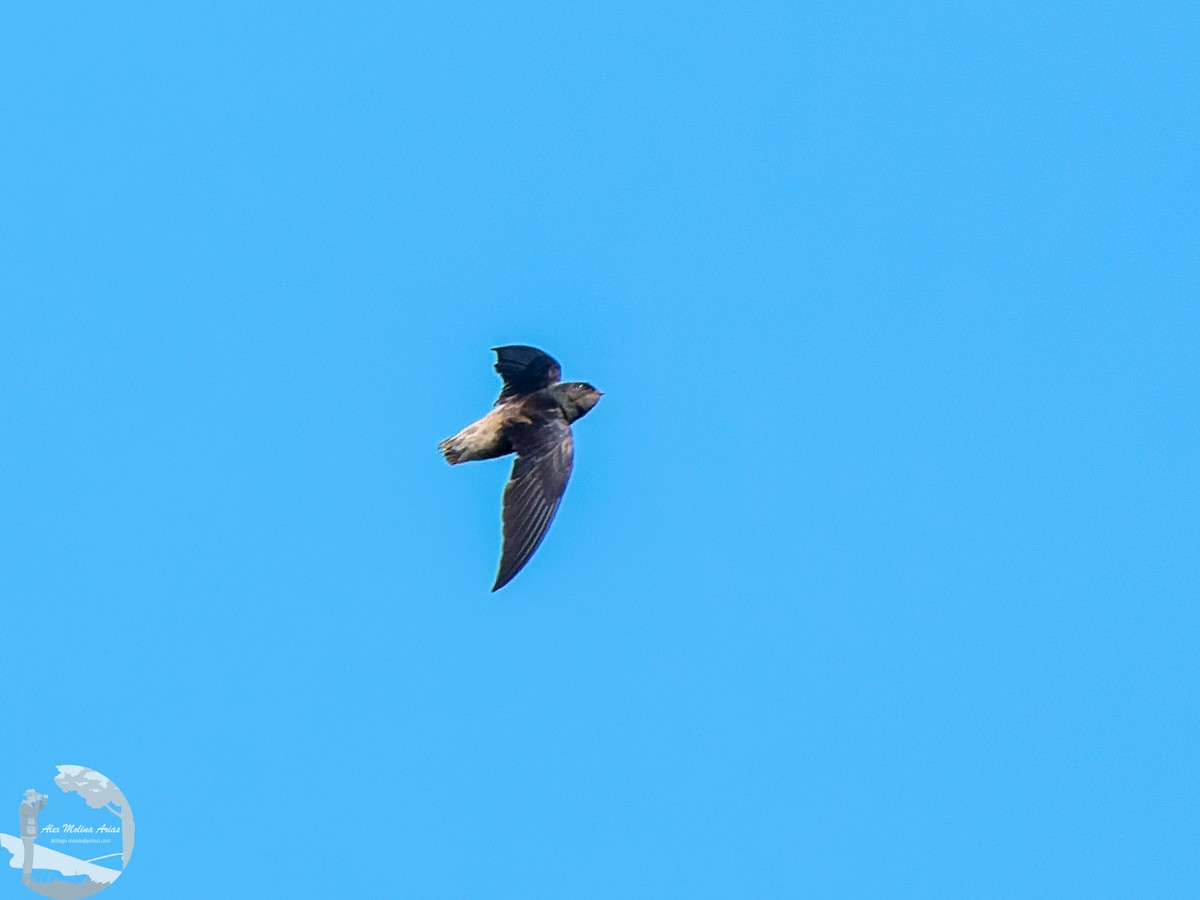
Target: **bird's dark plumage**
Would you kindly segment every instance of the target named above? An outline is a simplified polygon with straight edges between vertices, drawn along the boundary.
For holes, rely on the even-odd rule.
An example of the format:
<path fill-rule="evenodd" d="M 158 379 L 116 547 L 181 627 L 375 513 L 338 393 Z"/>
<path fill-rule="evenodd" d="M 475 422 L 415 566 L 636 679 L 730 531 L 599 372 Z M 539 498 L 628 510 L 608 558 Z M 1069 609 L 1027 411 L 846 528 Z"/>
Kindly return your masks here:
<path fill-rule="evenodd" d="M 517 425 L 510 428 L 510 438 L 516 449 L 517 457 L 504 492 L 503 507 L 503 550 L 493 592 L 509 582 L 533 555 L 548 530 L 570 477 L 573 463 L 573 434 L 561 413 L 535 420 L 528 425 Z"/>
<path fill-rule="evenodd" d="M 558 382 L 561 375 L 561 368 L 557 361 L 544 352 L 532 347 L 519 345 L 492 348 L 498 357 L 494 367 L 505 382 L 496 404 L 502 403 L 509 398 L 548 387 Z"/>
<path fill-rule="evenodd" d="M 505 385 L 492 411 L 454 436 L 438 444 L 451 465 L 473 460 L 492 458 L 513 452 L 517 454 L 503 498 L 503 550 L 493 592 L 506 585 L 525 565 L 543 540 L 558 508 L 573 467 L 573 442 L 570 424 L 583 416 L 598 402 L 601 392 L 583 382 L 558 383 L 561 372 L 558 362 L 544 352 L 528 346 L 516 345 L 493 348 L 497 355 L 496 369 Z"/>

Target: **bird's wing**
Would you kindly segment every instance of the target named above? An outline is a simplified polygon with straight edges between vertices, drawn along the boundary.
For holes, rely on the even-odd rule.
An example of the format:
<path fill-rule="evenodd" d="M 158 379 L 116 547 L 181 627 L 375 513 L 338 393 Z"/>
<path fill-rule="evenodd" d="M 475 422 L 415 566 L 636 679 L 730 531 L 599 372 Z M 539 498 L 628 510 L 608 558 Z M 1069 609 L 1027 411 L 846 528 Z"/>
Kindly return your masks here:
<path fill-rule="evenodd" d="M 557 383 L 561 376 L 561 369 L 557 361 L 542 351 L 532 347 L 520 345 L 512 345 L 492 348 L 497 354 L 496 370 L 504 381 L 504 386 L 497 401 L 498 404 L 514 396 L 533 392 Z"/>
<path fill-rule="evenodd" d="M 533 555 L 544 537 L 554 517 L 571 473 L 573 460 L 573 442 L 570 428 L 558 410 L 553 414 L 541 415 L 528 422 L 510 425 L 507 431 L 517 454 L 503 498 L 503 547 L 498 573 L 492 590 L 496 591 L 512 580 Z"/>

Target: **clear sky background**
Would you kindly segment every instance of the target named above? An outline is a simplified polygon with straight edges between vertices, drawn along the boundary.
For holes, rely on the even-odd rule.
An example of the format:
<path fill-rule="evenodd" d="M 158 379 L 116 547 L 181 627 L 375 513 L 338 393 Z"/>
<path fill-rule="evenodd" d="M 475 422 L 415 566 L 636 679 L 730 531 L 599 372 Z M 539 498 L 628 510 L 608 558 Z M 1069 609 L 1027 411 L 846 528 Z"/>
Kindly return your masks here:
<path fill-rule="evenodd" d="M 91 765 L 115 780 L 135 809 L 138 839 L 121 897 L 350 897 L 1195 896 L 1199 879 L 1200 433 L 1200 25 L 1191 3 L 434 3 L 7 5 L 0 14 L 0 292 L 0 581 L 6 666 L 0 784 L 14 828 L 20 793 L 57 764 Z M 489 408 L 498 388 L 490 346 L 534 343 L 606 395 L 576 430 L 576 473 L 547 542 L 511 586 L 492 596 L 506 460 L 448 468 L 435 444 Z M 12 870 L 2 896 L 25 896 Z"/>

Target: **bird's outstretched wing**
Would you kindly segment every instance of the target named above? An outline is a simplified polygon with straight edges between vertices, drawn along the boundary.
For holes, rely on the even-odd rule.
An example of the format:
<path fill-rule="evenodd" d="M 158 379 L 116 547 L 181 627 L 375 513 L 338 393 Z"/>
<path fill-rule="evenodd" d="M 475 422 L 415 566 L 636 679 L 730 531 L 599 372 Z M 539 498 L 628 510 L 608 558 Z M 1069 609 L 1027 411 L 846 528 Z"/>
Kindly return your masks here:
<path fill-rule="evenodd" d="M 557 361 L 544 352 L 532 347 L 521 345 L 512 345 L 492 348 L 497 355 L 496 370 L 504 380 L 504 386 L 497 401 L 498 404 L 514 396 L 530 393 L 557 383 L 561 376 L 561 369 Z"/>
<path fill-rule="evenodd" d="M 529 422 L 510 425 L 507 430 L 517 454 L 503 498 L 503 548 L 498 572 L 492 591 L 496 591 L 512 580 L 528 561 L 541 543 L 554 517 L 571 473 L 573 460 L 573 443 L 571 430 L 559 410 L 538 416 Z"/>

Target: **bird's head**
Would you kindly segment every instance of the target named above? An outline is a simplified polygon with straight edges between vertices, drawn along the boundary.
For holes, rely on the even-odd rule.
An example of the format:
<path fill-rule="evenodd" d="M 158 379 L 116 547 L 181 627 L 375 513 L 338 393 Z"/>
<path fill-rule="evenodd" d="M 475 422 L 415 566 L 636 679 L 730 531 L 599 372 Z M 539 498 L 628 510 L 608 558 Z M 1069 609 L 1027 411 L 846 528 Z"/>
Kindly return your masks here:
<path fill-rule="evenodd" d="M 591 385 L 583 382 L 567 382 L 555 386 L 555 390 L 569 422 L 576 421 L 593 408 L 602 396 L 602 392 L 598 390 Z"/>

